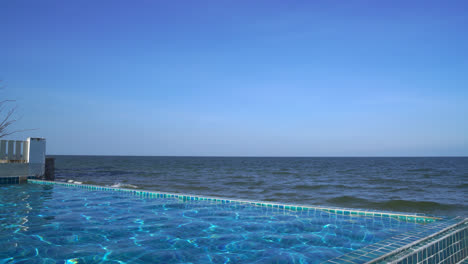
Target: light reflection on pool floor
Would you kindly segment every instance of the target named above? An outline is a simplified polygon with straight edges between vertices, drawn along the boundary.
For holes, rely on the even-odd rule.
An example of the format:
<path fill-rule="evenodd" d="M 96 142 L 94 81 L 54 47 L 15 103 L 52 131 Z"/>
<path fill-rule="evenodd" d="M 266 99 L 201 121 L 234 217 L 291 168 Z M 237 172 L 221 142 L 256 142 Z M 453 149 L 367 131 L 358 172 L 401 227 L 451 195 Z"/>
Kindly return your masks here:
<path fill-rule="evenodd" d="M 347 217 L 327 213 L 282 211 L 242 204 L 215 204 L 205 201 L 183 202 L 177 199 L 143 198 L 116 192 L 103 192 L 57 186 L 46 186 L 31 184 L 0 186 L 0 262 L 29 263 L 90 263 L 105 261 L 111 263 L 308 263 L 319 263 L 415 228 L 420 224 L 401 222 L 393 218 Z"/>

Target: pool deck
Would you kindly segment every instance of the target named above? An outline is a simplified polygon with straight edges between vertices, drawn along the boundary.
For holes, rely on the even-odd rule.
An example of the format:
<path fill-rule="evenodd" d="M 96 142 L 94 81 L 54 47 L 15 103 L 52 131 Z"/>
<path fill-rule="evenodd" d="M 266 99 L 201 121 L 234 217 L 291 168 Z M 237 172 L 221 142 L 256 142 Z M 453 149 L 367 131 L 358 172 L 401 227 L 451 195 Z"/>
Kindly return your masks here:
<path fill-rule="evenodd" d="M 421 224 L 416 230 L 397 235 L 325 262 L 331 264 L 345 263 L 349 264 L 372 263 L 396 263 L 400 264 L 421 263 L 467 263 L 468 249 L 468 218 L 458 217 L 437 217 L 420 214 L 399 213 L 384 211 L 302 205 L 297 205 L 224 198 L 142 190 L 63 182 L 28 179 L 29 184 L 57 185 L 101 191 L 111 191 L 122 192 L 146 198 L 172 198 L 184 201 L 209 201 L 215 203 L 235 203 L 263 207 L 276 211 L 307 212 L 320 212 L 339 215 L 350 218 L 363 217 L 391 218 L 396 220 Z"/>

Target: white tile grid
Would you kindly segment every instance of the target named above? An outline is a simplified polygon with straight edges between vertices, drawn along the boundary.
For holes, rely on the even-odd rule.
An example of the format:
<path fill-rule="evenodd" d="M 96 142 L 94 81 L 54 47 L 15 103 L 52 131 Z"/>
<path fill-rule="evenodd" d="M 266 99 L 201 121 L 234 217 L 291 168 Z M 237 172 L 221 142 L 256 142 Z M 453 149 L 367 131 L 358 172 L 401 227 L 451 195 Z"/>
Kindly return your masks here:
<path fill-rule="evenodd" d="M 460 230 L 456 230 L 456 232 L 450 233 L 434 241 L 429 243 L 421 248 L 415 250 L 410 254 L 411 256 L 416 255 L 416 263 L 420 264 L 427 263 L 423 261 L 427 261 L 431 259 L 435 259 L 438 254 L 438 263 L 451 259 L 455 260 L 457 255 L 459 254 L 467 256 L 467 247 L 461 247 L 461 240 L 453 241 L 457 234 L 461 234 L 463 232 L 467 232 L 468 226 Z M 428 249 L 430 247 L 450 237 L 452 236 L 452 242 L 446 248 L 442 249 L 439 248 L 439 250 L 430 255 L 427 255 L 426 258 L 420 259 L 418 253 Z M 443 252 L 447 248 L 454 252 L 443 259 Z M 404 260 L 408 258 L 408 254 L 396 260 L 389 263 L 397 263 Z M 467 239 L 466 234 L 463 239 Z M 466 241 L 465 244 L 466 246 Z M 454 262 L 449 262 L 452 263 Z"/>

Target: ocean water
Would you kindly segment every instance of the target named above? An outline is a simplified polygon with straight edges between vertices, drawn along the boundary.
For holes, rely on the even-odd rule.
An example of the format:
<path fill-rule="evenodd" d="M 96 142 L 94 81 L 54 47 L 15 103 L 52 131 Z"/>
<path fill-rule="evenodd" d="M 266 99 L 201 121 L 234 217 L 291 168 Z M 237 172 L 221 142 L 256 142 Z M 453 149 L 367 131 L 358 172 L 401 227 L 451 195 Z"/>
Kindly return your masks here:
<path fill-rule="evenodd" d="M 54 156 L 56 160 L 56 180 L 72 180 L 84 183 L 180 193 L 206 195 L 223 197 L 309 205 L 321 205 L 352 208 L 364 208 L 402 212 L 421 213 L 439 216 L 468 216 L 468 157 L 380 158 L 280 158 L 258 157 L 146 157 L 124 156 Z"/>

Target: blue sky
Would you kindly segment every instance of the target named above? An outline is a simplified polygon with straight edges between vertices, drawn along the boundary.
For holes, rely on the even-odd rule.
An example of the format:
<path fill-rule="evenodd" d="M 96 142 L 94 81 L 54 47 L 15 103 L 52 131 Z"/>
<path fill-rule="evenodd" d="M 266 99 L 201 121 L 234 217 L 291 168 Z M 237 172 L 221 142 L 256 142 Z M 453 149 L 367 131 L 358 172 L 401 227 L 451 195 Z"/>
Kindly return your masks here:
<path fill-rule="evenodd" d="M 18 1 L 0 1 L 0 76 L 6 88 L 0 92 L 0 96 L 17 99 L 19 120 L 14 129 L 33 128 L 37 130 L 16 134 L 12 138 L 39 136 L 47 138 L 48 154 L 155 155 L 287 156 L 415 156 L 468 155 L 468 3 L 464 1 L 84 1 Z"/>

